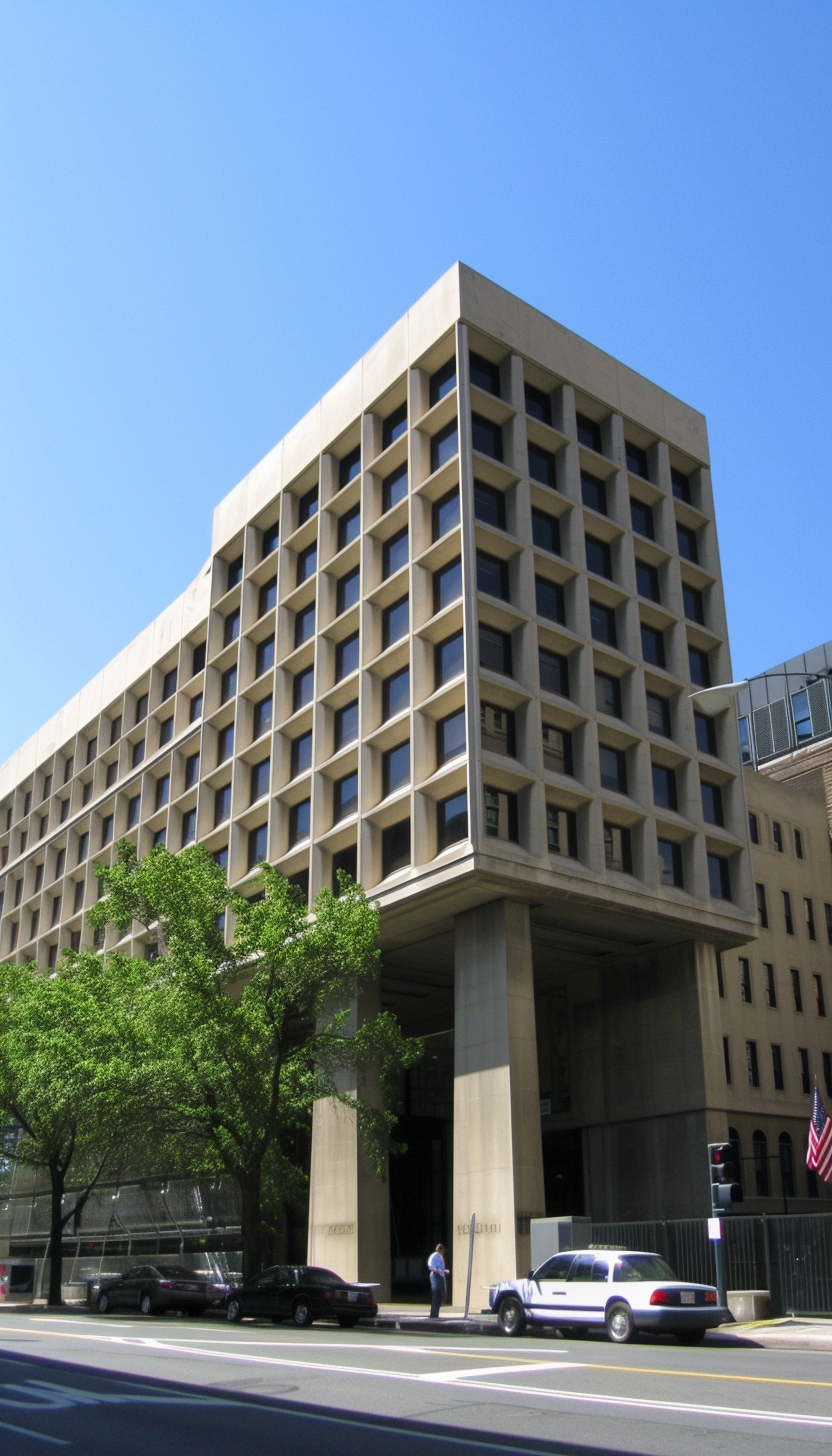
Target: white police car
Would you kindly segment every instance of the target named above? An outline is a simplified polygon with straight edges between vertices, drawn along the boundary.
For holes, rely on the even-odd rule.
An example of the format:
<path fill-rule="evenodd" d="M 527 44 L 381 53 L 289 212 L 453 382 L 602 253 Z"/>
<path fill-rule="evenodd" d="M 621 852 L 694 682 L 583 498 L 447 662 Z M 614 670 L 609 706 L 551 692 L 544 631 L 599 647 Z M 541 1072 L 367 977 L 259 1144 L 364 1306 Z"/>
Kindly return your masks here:
<path fill-rule="evenodd" d="M 706 1330 L 731 1319 L 728 1309 L 719 1306 L 715 1287 L 680 1281 L 662 1257 L 655 1253 L 617 1249 L 593 1248 L 560 1253 L 548 1259 L 526 1279 L 505 1281 L 489 1289 L 489 1306 L 497 1316 L 499 1327 L 505 1335 L 520 1336 L 529 1325 L 557 1327 L 563 1335 L 581 1336 L 594 1327 L 605 1327 L 609 1338 L 618 1344 L 634 1339 L 641 1330 L 673 1333 L 683 1345 L 700 1343 Z"/>

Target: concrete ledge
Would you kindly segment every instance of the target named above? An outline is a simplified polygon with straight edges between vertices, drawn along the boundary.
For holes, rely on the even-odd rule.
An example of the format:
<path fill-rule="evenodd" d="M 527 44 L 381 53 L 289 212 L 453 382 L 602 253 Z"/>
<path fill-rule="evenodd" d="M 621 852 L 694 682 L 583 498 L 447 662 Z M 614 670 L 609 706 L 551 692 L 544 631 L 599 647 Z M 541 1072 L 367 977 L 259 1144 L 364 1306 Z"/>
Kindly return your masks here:
<path fill-rule="evenodd" d="M 772 1314 L 770 1292 L 766 1290 L 739 1290 L 727 1292 L 727 1305 L 735 1320 L 739 1323 L 746 1323 L 770 1319 Z"/>

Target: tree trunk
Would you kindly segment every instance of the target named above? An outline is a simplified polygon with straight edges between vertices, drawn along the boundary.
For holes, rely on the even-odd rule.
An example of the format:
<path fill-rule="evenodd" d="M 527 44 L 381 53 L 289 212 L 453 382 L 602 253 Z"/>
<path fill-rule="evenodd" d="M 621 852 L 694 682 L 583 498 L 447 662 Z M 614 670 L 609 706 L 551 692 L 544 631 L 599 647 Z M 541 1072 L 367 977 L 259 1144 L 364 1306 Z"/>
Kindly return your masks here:
<path fill-rule="evenodd" d="M 243 1266 L 243 1281 L 247 1282 L 260 1272 L 263 1265 L 263 1232 L 261 1208 L 261 1172 L 258 1166 L 253 1170 L 238 1174 L 237 1179 L 241 1197 L 241 1223 Z"/>
<path fill-rule="evenodd" d="M 50 1270 L 48 1300 L 48 1306 L 60 1306 L 62 1302 L 63 1231 L 64 1227 L 62 1206 L 63 1202 L 65 1178 L 65 1169 L 57 1164 L 50 1167 L 51 1191 L 50 1240 Z"/>

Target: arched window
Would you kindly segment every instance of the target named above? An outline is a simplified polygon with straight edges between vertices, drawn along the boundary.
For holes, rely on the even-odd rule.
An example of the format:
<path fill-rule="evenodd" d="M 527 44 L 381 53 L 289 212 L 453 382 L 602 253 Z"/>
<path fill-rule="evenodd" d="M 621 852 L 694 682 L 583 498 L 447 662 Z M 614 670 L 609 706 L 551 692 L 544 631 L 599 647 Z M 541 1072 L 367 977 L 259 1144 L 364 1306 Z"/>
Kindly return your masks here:
<path fill-rule="evenodd" d="M 761 1197 L 767 1197 L 770 1193 L 767 1145 L 766 1133 L 759 1129 L 754 1131 L 752 1138 L 756 1188 L 756 1196 Z"/>
<path fill-rule="evenodd" d="M 791 1136 L 785 1132 L 779 1136 L 779 1148 L 782 1192 L 785 1197 L 795 1197 L 793 1146 Z"/>
<path fill-rule="evenodd" d="M 736 1128 L 729 1126 L 728 1131 L 728 1140 L 733 1150 L 738 1182 L 742 1189 L 743 1183 L 742 1152 L 739 1132 Z"/>

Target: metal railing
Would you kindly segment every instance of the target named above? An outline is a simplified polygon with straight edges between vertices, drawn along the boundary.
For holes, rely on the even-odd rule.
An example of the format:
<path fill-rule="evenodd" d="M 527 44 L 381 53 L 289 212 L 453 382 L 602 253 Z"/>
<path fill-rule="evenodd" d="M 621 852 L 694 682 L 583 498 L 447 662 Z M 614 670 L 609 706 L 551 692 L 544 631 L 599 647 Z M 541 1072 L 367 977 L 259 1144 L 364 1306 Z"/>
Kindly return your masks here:
<path fill-rule="evenodd" d="M 797 1313 L 832 1313 L 832 1213 L 795 1215 L 732 1215 L 722 1219 L 727 1286 L 729 1290 L 766 1289 L 771 1293 L 773 1315 Z M 660 1253 L 682 1279 L 705 1283 L 715 1282 L 714 1260 L 705 1218 L 683 1220 L 592 1223 L 592 1234 L 594 1243 L 619 1244 Z"/>

